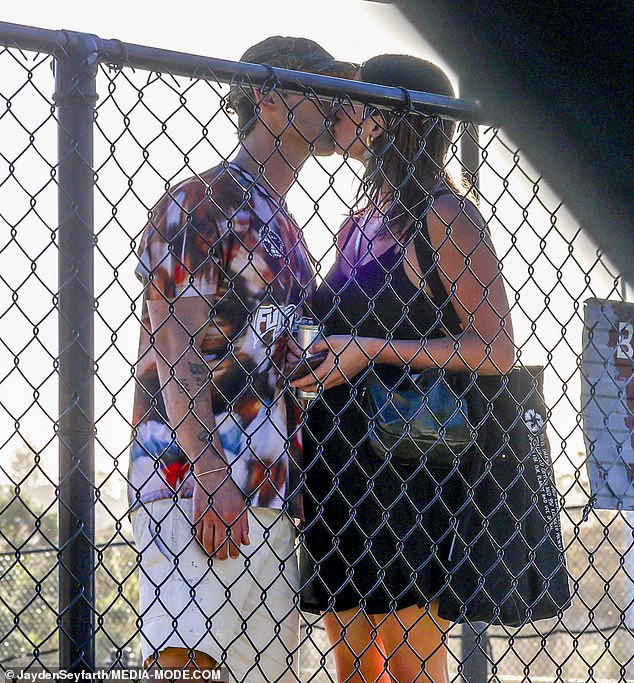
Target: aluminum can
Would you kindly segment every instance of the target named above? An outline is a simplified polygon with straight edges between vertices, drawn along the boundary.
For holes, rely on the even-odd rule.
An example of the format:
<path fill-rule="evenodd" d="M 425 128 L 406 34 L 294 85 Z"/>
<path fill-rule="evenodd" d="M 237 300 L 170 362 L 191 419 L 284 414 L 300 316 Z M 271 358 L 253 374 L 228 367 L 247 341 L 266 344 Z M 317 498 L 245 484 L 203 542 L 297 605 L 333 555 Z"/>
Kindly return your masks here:
<path fill-rule="evenodd" d="M 319 325 L 311 323 L 300 323 L 297 327 L 296 340 L 298 345 L 302 350 L 306 351 L 319 335 L 320 331 Z M 306 391 L 297 388 L 297 397 L 301 399 L 308 400 L 314 399 L 318 396 L 318 392 Z"/>

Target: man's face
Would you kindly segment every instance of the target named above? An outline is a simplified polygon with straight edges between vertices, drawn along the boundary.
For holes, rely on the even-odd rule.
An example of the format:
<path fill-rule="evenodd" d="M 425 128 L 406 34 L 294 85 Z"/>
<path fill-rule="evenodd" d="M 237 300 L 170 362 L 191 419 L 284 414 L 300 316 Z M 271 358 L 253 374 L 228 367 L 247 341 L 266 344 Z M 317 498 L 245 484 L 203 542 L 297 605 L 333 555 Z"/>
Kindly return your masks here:
<path fill-rule="evenodd" d="M 278 93 L 278 106 L 281 126 L 279 136 L 282 143 L 282 152 L 291 146 L 307 155 L 325 156 L 333 154 L 335 148 L 335 143 L 331 133 L 329 118 L 331 111 L 331 104 L 329 100 L 320 99 L 299 94 L 288 93 L 282 94 Z"/>
<path fill-rule="evenodd" d="M 338 154 L 348 153 L 351 158 L 364 162 L 367 149 L 367 139 L 370 132 L 376 125 L 371 117 L 364 115 L 364 105 L 358 104 L 345 104 L 338 108 L 333 117 L 334 119 L 333 134 L 336 141 L 336 150 Z"/>

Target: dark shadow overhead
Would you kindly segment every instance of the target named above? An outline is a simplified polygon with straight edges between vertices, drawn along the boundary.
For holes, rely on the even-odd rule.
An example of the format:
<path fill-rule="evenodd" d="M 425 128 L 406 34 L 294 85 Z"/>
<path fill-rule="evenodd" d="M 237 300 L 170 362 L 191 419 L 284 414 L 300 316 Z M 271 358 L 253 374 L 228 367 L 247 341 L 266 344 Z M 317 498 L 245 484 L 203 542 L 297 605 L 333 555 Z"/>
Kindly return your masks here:
<path fill-rule="evenodd" d="M 487 120 L 499 122 L 575 215 L 581 227 L 591 235 L 630 283 L 634 284 L 634 59 L 634 3 L 630 0 L 614 0 L 608 3 L 584 0 L 570 1 L 515 2 L 510 0 L 464 1 L 392 0 L 399 9 L 459 75 L 463 96 L 480 99 Z"/>

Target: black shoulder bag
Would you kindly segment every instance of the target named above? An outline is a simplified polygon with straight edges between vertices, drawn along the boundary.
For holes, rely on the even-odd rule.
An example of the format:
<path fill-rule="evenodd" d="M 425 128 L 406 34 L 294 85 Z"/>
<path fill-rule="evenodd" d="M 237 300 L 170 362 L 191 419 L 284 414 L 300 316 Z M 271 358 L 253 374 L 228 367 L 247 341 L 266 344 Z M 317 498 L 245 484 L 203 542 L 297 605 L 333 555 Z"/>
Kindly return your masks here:
<path fill-rule="evenodd" d="M 502 377 L 481 377 L 477 384 L 487 396 L 488 414 L 485 428 L 478 439 L 479 455 L 471 460 L 464 472 L 466 509 L 459 517 L 447 568 L 446 583 L 439 599 L 439 616 L 455 622 L 477 621 L 516 627 L 539 620 L 558 616 L 570 606 L 570 594 L 561 528 L 559 500 L 555 484 L 550 447 L 546 432 L 547 411 L 542 394 L 543 367 L 518 366 Z"/>
<path fill-rule="evenodd" d="M 476 621 L 515 627 L 539 620 L 558 616 L 570 606 L 571 600 L 560 520 L 560 508 L 547 432 L 548 410 L 543 397 L 543 367 L 518 364 L 506 375 L 479 376 L 468 396 L 469 401 L 477 400 L 477 434 L 473 457 L 462 463 L 461 470 L 465 487 L 464 510 L 459 517 L 447 569 L 446 584 L 439 598 L 439 616 L 454 622 Z M 459 321 L 437 272 L 429 272 L 428 283 L 450 331 L 455 334 L 459 329 Z M 417 249 L 417 256 L 422 269 L 425 255 Z"/>

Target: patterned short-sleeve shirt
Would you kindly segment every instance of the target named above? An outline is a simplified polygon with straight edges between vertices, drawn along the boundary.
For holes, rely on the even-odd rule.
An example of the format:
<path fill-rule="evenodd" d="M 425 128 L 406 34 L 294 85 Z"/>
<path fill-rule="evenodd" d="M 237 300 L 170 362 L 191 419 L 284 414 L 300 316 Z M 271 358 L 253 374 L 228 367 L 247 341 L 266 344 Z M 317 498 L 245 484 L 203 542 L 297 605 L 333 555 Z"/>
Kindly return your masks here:
<path fill-rule="evenodd" d="M 181 449 L 166 415 L 151 337 L 146 300 L 158 297 L 171 301 L 184 296 L 204 296 L 210 305 L 210 320 L 201 349 L 209 368 L 209 385 L 218 433 L 237 485 L 241 488 L 252 506 L 283 508 L 287 502 L 293 514 L 299 515 L 297 488 L 301 443 L 297 405 L 291 396 L 283 376 L 287 336 L 300 319 L 312 291 L 314 275 L 310 259 L 295 222 L 287 210 L 241 169 L 232 165 L 227 168 L 216 168 L 182 183 L 159 200 L 141 238 L 137 274 L 145 286 L 139 357 L 136 370 L 136 385 L 129 470 L 129 502 L 133 508 L 144 502 L 175 496 L 191 497 L 194 485 L 190 462 Z"/>

